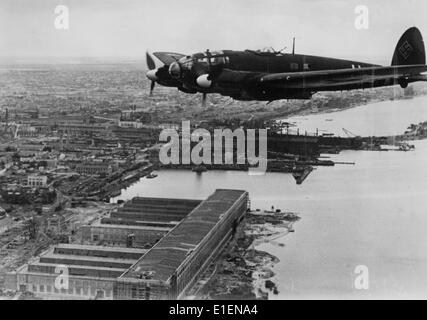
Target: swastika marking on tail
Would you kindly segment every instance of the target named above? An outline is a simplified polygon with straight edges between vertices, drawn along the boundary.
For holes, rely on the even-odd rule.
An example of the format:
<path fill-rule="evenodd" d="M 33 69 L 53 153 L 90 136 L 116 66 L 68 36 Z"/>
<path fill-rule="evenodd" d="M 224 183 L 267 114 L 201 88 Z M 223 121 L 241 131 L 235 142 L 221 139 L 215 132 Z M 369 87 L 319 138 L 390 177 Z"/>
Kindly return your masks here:
<path fill-rule="evenodd" d="M 407 42 L 409 41 L 405 41 L 402 45 L 401 47 L 400 45 L 399 51 L 405 60 L 409 57 L 414 50 L 412 46 Z"/>

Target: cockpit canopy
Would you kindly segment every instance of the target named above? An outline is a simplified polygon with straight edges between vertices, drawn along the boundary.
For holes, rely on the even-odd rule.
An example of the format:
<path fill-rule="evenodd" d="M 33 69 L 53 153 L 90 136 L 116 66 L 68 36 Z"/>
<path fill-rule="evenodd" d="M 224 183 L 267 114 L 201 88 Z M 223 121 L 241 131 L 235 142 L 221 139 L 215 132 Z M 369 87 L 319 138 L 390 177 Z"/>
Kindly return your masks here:
<path fill-rule="evenodd" d="M 200 70 L 208 70 L 212 71 L 225 65 L 229 63 L 229 57 L 225 55 L 223 51 L 208 51 L 204 52 L 198 53 L 191 55 L 185 56 L 181 58 L 176 62 L 172 63 L 169 68 L 169 72 L 172 78 L 178 79 L 182 77 L 190 72 L 200 72 Z"/>
<path fill-rule="evenodd" d="M 277 53 L 277 51 L 272 47 L 264 47 L 264 48 L 256 50 L 257 52 L 262 53 Z"/>
<path fill-rule="evenodd" d="M 277 51 L 272 47 L 263 47 L 265 48 L 254 50 L 247 50 L 245 51 L 250 52 L 259 55 L 276 56 L 283 55 L 284 48 L 283 50 Z"/>
<path fill-rule="evenodd" d="M 197 53 L 192 56 L 193 60 L 198 63 L 205 63 L 210 65 L 213 66 L 223 65 L 229 62 L 229 58 L 225 55 L 223 51 L 215 51 L 209 52 L 211 51 L 207 51 L 205 52 Z"/>

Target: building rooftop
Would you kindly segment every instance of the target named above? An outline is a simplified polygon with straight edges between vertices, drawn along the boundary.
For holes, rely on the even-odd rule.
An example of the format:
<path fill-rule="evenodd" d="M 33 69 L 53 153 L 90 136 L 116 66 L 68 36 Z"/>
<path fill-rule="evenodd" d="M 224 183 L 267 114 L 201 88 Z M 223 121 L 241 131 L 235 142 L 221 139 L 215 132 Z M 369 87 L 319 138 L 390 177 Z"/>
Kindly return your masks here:
<path fill-rule="evenodd" d="M 87 256 L 68 254 L 57 254 L 52 252 L 40 257 L 40 262 L 45 263 L 55 263 L 55 261 L 59 260 L 63 261 L 63 264 L 70 265 L 90 265 L 90 262 L 94 264 L 91 266 L 99 266 L 95 263 L 104 263 L 106 266 L 111 267 L 118 265 L 122 265 L 124 266 L 119 268 L 126 268 L 125 265 L 129 265 L 128 268 L 135 263 L 138 259 L 129 259 L 106 257 Z M 67 263 L 64 262 L 67 261 Z"/>
<path fill-rule="evenodd" d="M 96 251 L 114 252 L 125 253 L 138 253 L 143 254 L 148 250 L 136 248 L 130 248 L 111 246 L 100 246 L 92 245 L 70 244 L 56 244 L 52 249 L 52 250 L 61 249 L 70 249 Z"/>
<path fill-rule="evenodd" d="M 136 225 L 138 224 L 132 225 L 107 223 L 103 223 L 103 221 L 101 220 L 97 220 L 90 225 L 93 227 L 99 227 L 111 229 L 119 229 L 136 230 L 140 230 L 161 231 L 168 231 L 172 228 L 169 226 L 152 226 Z"/>
<path fill-rule="evenodd" d="M 140 225 L 141 226 L 145 226 L 149 227 L 154 226 L 161 227 L 172 228 L 179 222 L 158 222 L 143 220 L 135 220 L 118 218 L 104 217 L 105 218 L 101 218 L 100 223 L 104 225 L 105 224 L 119 225 L 136 226 Z"/>
<path fill-rule="evenodd" d="M 196 207 L 200 204 L 201 200 L 185 199 L 161 198 L 139 197 L 135 197 L 130 201 L 125 203 L 123 207 L 120 208 L 116 211 L 111 213 L 110 218 L 115 219 L 122 219 L 124 225 L 125 221 L 145 222 L 166 223 L 175 225 L 185 217 Z"/>
<path fill-rule="evenodd" d="M 238 190 L 226 190 L 218 189 L 213 194 L 203 201 L 183 220 L 164 237 L 151 249 L 144 255 L 128 270 L 119 278 L 142 279 L 148 271 L 152 276 L 153 280 L 167 281 L 185 260 L 187 256 L 191 253 L 221 219 L 224 214 L 242 197 L 246 194 L 246 191 Z"/>
<path fill-rule="evenodd" d="M 44 274 L 52 274 L 58 265 L 66 265 L 69 270 L 69 274 L 74 276 L 89 277 L 94 277 L 106 279 L 117 278 L 138 260 L 148 250 L 132 248 L 98 246 L 88 245 L 66 244 L 58 244 L 50 248 L 41 254 L 38 259 L 31 262 L 18 270 L 19 273 L 28 273 L 41 275 Z"/>

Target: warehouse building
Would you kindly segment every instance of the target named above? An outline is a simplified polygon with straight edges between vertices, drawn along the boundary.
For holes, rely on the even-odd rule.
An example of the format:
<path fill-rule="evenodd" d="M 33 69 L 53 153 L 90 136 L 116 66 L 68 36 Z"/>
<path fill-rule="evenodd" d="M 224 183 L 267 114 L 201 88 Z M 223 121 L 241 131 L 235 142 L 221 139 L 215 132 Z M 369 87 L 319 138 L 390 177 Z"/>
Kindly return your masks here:
<path fill-rule="evenodd" d="M 47 178 L 46 176 L 34 175 L 29 175 L 27 178 L 27 184 L 28 186 L 36 188 L 41 187 L 46 187 L 47 185 Z"/>
<path fill-rule="evenodd" d="M 115 246 L 59 244 L 49 249 L 36 258 L 14 272 L 6 274 L 5 287 L 9 289 L 24 292 L 29 291 L 42 298 L 69 299 L 176 299 L 183 298 L 187 290 L 191 288 L 206 268 L 215 258 L 232 235 L 249 207 L 249 197 L 246 191 L 221 189 L 216 191 L 204 201 L 180 199 L 135 198 L 112 216 L 99 225 L 128 228 L 129 232 L 135 232 L 136 225 L 145 227 L 145 233 L 150 228 L 167 228 L 168 230 L 154 246 L 149 249 Z M 64 269 L 68 275 L 66 285 L 59 280 Z M 165 210 L 158 210 L 161 206 L 162 200 Z"/>
<path fill-rule="evenodd" d="M 119 246 L 150 248 L 164 236 L 194 209 L 202 201 L 198 200 L 161 198 L 137 197 L 125 204 L 115 212 L 112 212 L 108 218 L 103 218 L 90 225 L 82 226 L 82 237 L 83 241 L 91 244 L 97 244 Z"/>
<path fill-rule="evenodd" d="M 33 292 L 37 297 L 61 299 L 113 299 L 113 290 L 116 279 L 139 259 L 147 251 L 142 249 L 113 247 L 92 246 L 65 244 L 59 244 L 40 255 L 38 259 L 22 267 L 15 272 L 7 274 L 5 280 L 6 288 L 23 292 Z M 68 275 L 66 282 L 61 280 L 61 275 Z"/>
<path fill-rule="evenodd" d="M 112 132 L 117 139 L 122 143 L 128 143 L 130 142 L 135 143 L 139 143 L 149 145 L 152 143 L 157 143 L 159 135 L 161 130 L 157 127 L 144 125 L 142 128 L 128 127 L 117 126 L 112 129 Z"/>
<path fill-rule="evenodd" d="M 117 279 L 114 295 L 116 299 L 176 299 L 182 297 L 185 293 L 195 282 L 200 275 L 220 251 L 230 237 L 249 207 L 249 197 L 247 191 L 233 190 L 217 190 L 213 194 L 203 201 L 182 221 L 136 262 L 133 266 Z"/>
<path fill-rule="evenodd" d="M 102 223 L 101 221 L 98 221 L 89 226 L 84 226 L 82 233 L 83 240 L 94 244 L 103 245 L 120 246 L 149 248 L 162 238 L 171 228 L 170 227 L 166 227 L 131 225 L 109 224 Z"/>
<path fill-rule="evenodd" d="M 83 175 L 104 175 L 102 174 L 108 175 L 112 174 L 117 168 L 114 164 L 107 162 L 84 162 L 79 164 L 75 167 L 75 171 L 80 174 Z"/>

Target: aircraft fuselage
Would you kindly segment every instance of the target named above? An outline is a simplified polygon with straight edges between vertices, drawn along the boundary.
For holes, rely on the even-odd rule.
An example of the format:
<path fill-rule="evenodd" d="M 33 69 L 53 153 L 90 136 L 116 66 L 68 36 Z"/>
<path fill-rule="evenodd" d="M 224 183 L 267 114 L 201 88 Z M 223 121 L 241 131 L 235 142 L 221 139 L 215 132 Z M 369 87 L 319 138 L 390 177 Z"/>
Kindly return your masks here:
<path fill-rule="evenodd" d="M 315 71 L 328 70 L 361 68 L 379 66 L 377 65 L 356 61 L 339 59 L 307 55 L 249 51 L 251 50 L 241 51 L 223 50 L 223 51 L 208 53 L 198 53 L 190 57 L 185 57 L 180 61 L 182 68 L 181 78 L 183 83 L 182 91 L 193 93 L 199 92 L 208 93 L 218 93 L 229 96 L 239 100 L 262 100 L 266 101 L 280 99 L 309 99 L 314 92 L 312 90 L 296 89 L 291 89 L 287 90 L 281 86 L 276 87 L 272 86 L 265 87 L 258 85 L 251 87 L 242 88 L 240 84 L 252 76 L 261 74 Z M 197 82 L 198 77 L 203 74 L 209 72 L 221 77 L 221 81 L 213 81 L 210 87 L 206 88 L 202 88 Z M 236 74 L 233 74 L 231 80 L 227 82 L 227 74 L 231 71 L 236 71 L 240 73 L 241 81 L 236 81 Z M 335 86 L 329 89 L 334 90 Z M 350 89 L 354 88 L 349 86 Z"/>
<path fill-rule="evenodd" d="M 187 93 L 217 93 L 240 100 L 254 100 L 269 101 L 281 99 L 310 99 L 313 94 L 320 91 L 338 91 L 379 87 L 399 84 L 404 89 L 410 82 L 421 81 L 427 81 L 427 77 L 422 73 L 427 71 L 424 43 L 420 31 L 414 27 L 409 29 L 402 35 L 396 47 L 392 60 L 391 66 L 383 66 L 351 60 L 340 59 L 308 55 L 283 53 L 272 50 L 258 51 L 249 50 L 241 51 L 228 50 L 203 52 L 185 56 L 177 53 L 158 52 L 154 54 L 165 65 L 161 68 L 156 69 L 152 57 L 147 53 L 148 60 L 151 67 L 147 77 L 154 82 L 167 86 L 176 87 L 180 90 Z"/>

